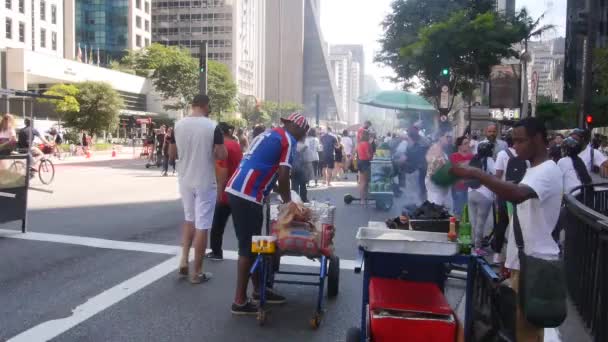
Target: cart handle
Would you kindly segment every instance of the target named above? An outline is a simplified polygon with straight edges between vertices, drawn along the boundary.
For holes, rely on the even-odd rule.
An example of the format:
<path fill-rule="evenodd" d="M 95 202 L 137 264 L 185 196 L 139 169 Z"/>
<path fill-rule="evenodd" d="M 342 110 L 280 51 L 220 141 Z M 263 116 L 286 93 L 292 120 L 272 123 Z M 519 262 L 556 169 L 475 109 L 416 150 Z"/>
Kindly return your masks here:
<path fill-rule="evenodd" d="M 360 274 L 363 267 L 364 259 L 364 255 L 362 250 L 358 248 L 358 252 L 357 257 L 355 261 L 355 265 L 354 272 L 356 274 Z"/>

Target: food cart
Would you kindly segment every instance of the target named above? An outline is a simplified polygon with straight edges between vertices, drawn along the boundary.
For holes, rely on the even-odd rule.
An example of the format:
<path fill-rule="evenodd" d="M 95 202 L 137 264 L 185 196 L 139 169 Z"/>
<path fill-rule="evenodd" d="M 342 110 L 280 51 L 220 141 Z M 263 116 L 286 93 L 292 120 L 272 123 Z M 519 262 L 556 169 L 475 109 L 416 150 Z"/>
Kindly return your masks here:
<path fill-rule="evenodd" d="M 394 170 L 390 152 L 389 150 L 382 149 L 378 149 L 370 163 L 371 167 L 369 185 L 369 191 L 368 200 L 375 202 L 375 209 L 387 211 L 391 209 L 393 205 L 395 193 L 394 176 Z M 347 193 L 344 198 L 345 204 L 349 204 L 358 199 Z"/>
<path fill-rule="evenodd" d="M 363 288 L 360 327 L 348 329 L 346 342 L 374 340 L 374 325 L 377 330 L 385 323 L 395 317 L 389 332 L 393 334 L 400 333 L 417 341 L 412 336 L 425 329 L 443 329 L 450 337 L 435 339 L 424 338 L 425 341 L 454 341 L 457 330 L 463 328 L 465 341 L 471 341 L 473 284 L 473 279 L 478 261 L 476 257 L 465 255 L 460 255 L 458 243 L 448 241 L 447 234 L 431 232 L 369 228 L 360 228 L 357 234 L 359 249 L 359 256 L 355 272 L 359 273 L 363 271 Z M 449 308 L 441 293 L 452 265 L 462 265 L 467 272 L 466 284 L 465 320 L 460 328 L 454 313 Z M 413 298 L 415 310 L 402 310 L 398 308 L 390 308 L 378 309 L 375 305 L 371 289 L 381 282 L 400 280 L 415 291 L 409 292 L 394 292 L 399 299 L 405 297 Z M 431 293 L 434 288 L 436 300 L 428 305 L 435 306 L 436 311 L 426 309 L 424 301 L 428 298 L 427 293 Z M 390 291 L 385 290 L 382 295 L 384 304 L 391 304 Z M 410 331 L 400 331 L 398 326 L 410 326 Z M 395 305 L 406 305 L 397 301 Z M 431 334 L 437 334 L 436 330 Z"/>

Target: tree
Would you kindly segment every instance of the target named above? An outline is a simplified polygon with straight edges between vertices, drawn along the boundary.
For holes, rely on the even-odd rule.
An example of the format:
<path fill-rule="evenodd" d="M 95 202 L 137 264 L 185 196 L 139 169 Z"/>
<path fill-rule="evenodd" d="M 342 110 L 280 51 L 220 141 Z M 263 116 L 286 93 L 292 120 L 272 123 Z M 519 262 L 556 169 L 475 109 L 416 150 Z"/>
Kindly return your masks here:
<path fill-rule="evenodd" d="M 144 49 L 137 51 L 130 51 L 115 68 L 119 70 L 133 70 L 138 76 L 149 77 L 153 80 L 155 88 L 160 92 L 166 102 L 163 107 L 167 110 L 183 110 L 187 108 L 194 97 L 199 91 L 199 76 L 198 61 L 192 57 L 189 50 L 173 46 L 169 47 L 158 44 L 152 44 Z M 233 111 L 236 105 L 235 101 L 237 89 L 228 69 L 224 64 L 213 61 L 208 61 L 208 94 L 211 100 L 211 106 L 213 111 L 221 116 L 221 113 Z"/>
<path fill-rule="evenodd" d="M 66 126 L 88 131 L 93 135 L 102 131 L 111 131 L 115 129 L 119 120 L 119 112 L 124 104 L 119 94 L 108 83 L 88 81 L 76 84 L 78 91 L 75 97 L 79 104 L 79 111 L 70 111 L 66 112 L 64 117 Z"/>
<path fill-rule="evenodd" d="M 291 113 L 301 111 L 304 107 L 300 104 L 290 102 L 280 103 L 281 104 L 271 101 L 265 101 L 262 105 L 262 110 L 266 112 L 270 118 L 270 123 L 277 123 L 280 119 L 280 118 L 285 116 Z"/>
<path fill-rule="evenodd" d="M 58 99 L 50 99 L 40 98 L 39 101 L 43 103 L 49 103 L 53 106 L 55 111 L 58 115 L 60 119 L 63 119 L 64 115 L 69 112 L 79 112 L 80 108 L 79 102 L 77 101 L 76 96 L 78 95 L 79 91 L 78 87 L 70 84 L 55 84 L 48 89 L 44 94 L 48 96 L 58 96 L 64 98 L 60 100 Z"/>
<path fill-rule="evenodd" d="M 608 48 L 598 48 L 594 50 L 593 63 L 594 90 L 596 95 L 608 96 Z"/>
<path fill-rule="evenodd" d="M 435 104 L 439 104 L 440 87 L 443 80 L 442 69 L 449 68 L 448 78 L 451 91 L 454 95 L 463 93 L 470 98 L 477 82 L 488 78 L 492 66 L 500 63 L 501 59 L 517 56 L 517 52 L 512 48 L 513 44 L 521 40 L 521 34 L 519 28 L 511 24 L 501 16 L 493 11 L 479 14 L 471 18 L 471 11 L 463 10 L 452 14 L 447 20 L 433 24 L 420 30 L 417 40 L 413 43 L 405 46 L 401 49 L 401 62 L 407 65 L 411 77 L 418 76 L 423 86 L 422 93 L 425 97 L 435 99 Z"/>
<path fill-rule="evenodd" d="M 393 81 L 402 83 L 406 90 L 411 84 L 410 82 L 418 72 L 417 68 L 409 65 L 401 54 L 401 49 L 405 46 L 415 43 L 418 39 L 419 31 L 423 28 L 448 19 L 452 13 L 467 9 L 472 17 L 479 13 L 484 13 L 492 10 L 495 4 L 495 0 L 395 0 L 392 4 L 392 10 L 381 24 L 384 31 L 383 38 L 379 40 L 382 49 L 375 55 L 375 61 L 382 63 L 392 68 L 397 75 Z"/>
<path fill-rule="evenodd" d="M 210 98 L 210 103 L 213 113 L 217 114 L 219 119 L 222 113 L 234 112 L 236 106 L 237 87 L 230 73 L 230 71 L 226 65 L 218 62 L 209 60 L 208 63 L 208 94 Z"/>

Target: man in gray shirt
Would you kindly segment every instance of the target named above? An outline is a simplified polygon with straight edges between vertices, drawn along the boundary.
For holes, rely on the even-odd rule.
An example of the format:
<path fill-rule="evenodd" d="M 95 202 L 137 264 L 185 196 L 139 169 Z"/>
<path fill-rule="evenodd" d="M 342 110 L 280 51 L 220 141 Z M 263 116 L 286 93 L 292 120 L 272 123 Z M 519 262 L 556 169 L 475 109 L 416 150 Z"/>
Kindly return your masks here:
<path fill-rule="evenodd" d="M 494 144 L 493 159 L 496 160 L 497 154 L 501 151 L 508 149 L 508 144 L 503 140 L 497 138 L 498 134 L 498 129 L 496 124 L 491 124 L 487 126 L 485 131 L 486 137 L 482 142 L 486 142 L 486 141 L 490 142 Z"/>

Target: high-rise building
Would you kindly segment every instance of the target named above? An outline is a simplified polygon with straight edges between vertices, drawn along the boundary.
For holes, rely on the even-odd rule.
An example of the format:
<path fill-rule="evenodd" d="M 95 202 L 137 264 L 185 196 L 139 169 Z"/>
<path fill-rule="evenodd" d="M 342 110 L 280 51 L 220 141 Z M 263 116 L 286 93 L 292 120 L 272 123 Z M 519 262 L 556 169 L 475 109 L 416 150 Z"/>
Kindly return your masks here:
<path fill-rule="evenodd" d="M 328 55 L 328 49 L 323 37 L 319 20 L 319 0 L 266 0 L 266 22 L 268 28 L 266 38 L 266 75 L 265 84 L 267 100 L 279 102 L 293 102 L 302 104 L 304 108 L 304 114 L 310 117 L 314 117 L 318 109 L 321 119 L 327 121 L 341 121 L 345 119 L 341 108 L 338 103 L 337 88 Z"/>
<path fill-rule="evenodd" d="M 1 5 L 0 18 L 0 49 L 9 48 L 22 48 L 50 55 L 59 56 L 63 56 L 63 0 L 42 0 L 38 1 L 20 0 L 7 0 Z"/>
<path fill-rule="evenodd" d="M 515 12 L 515 0 L 496 0 L 496 7 L 497 11 L 503 13 L 508 16 L 514 16 Z"/>
<path fill-rule="evenodd" d="M 357 100 L 363 92 L 364 84 L 364 80 L 362 76 L 364 72 L 363 68 L 365 64 L 364 57 L 363 46 L 359 45 L 332 45 L 330 48 L 330 53 L 329 57 L 332 63 L 332 69 L 336 83 L 339 96 L 339 101 L 345 117 L 344 120 L 350 124 L 354 124 L 359 122 L 360 112 L 360 106 Z M 346 72 L 341 72 L 343 67 Z"/>
<path fill-rule="evenodd" d="M 152 18 L 153 24 L 152 38 L 154 42 L 170 46 L 179 46 L 190 49 L 193 55 L 198 57 L 200 44 L 207 41 L 209 59 L 226 64 L 229 68 L 236 83 L 240 95 L 245 96 L 251 95 L 260 98 L 264 98 L 264 83 L 265 47 L 264 49 L 266 4 L 265 0 L 218 0 L 186 1 L 166 1 L 152 0 L 153 14 Z"/>
<path fill-rule="evenodd" d="M 125 54 L 127 50 L 137 50 L 148 46 L 151 42 L 151 5 L 150 0 L 64 0 L 66 22 L 64 23 L 65 31 L 65 57 L 69 59 L 77 58 L 79 53 L 84 61 L 92 57 L 96 60 L 99 53 L 100 64 L 105 65 L 111 62 L 120 60 Z"/>

